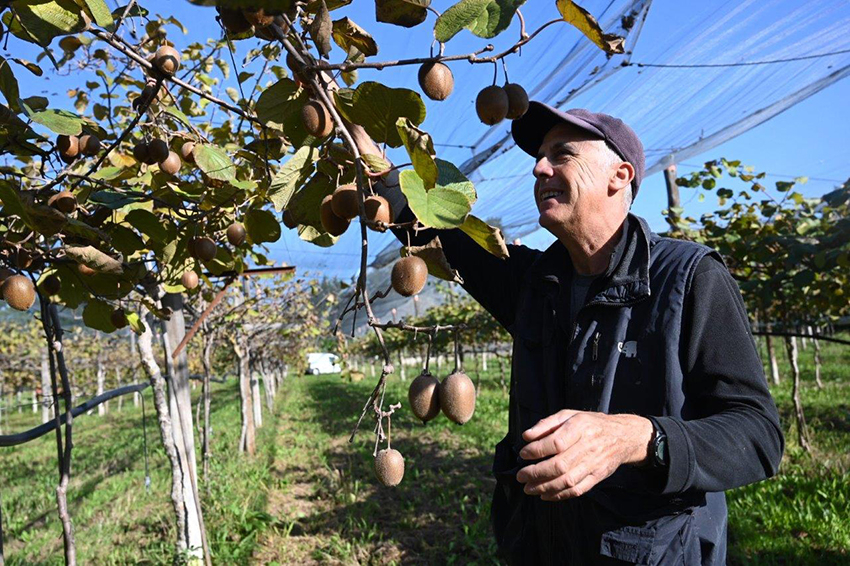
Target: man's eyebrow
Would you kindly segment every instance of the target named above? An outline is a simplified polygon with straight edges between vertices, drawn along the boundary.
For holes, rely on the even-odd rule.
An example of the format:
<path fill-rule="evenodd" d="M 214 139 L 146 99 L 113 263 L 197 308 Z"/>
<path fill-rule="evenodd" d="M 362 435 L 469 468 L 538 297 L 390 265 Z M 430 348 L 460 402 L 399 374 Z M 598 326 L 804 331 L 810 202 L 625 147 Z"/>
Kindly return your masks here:
<path fill-rule="evenodd" d="M 555 143 L 550 147 L 550 151 L 558 151 L 563 149 L 568 151 L 572 153 L 577 153 L 578 149 L 575 143 L 571 142 L 563 141 Z M 541 151 L 538 151 L 537 158 L 538 160 L 543 157 L 545 152 Z"/>

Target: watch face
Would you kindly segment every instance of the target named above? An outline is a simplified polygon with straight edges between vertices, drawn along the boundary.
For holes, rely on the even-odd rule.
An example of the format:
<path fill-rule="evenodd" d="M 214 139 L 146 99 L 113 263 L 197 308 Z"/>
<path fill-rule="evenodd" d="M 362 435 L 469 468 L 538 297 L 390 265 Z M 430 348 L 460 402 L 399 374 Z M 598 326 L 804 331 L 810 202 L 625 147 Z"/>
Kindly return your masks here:
<path fill-rule="evenodd" d="M 655 449 L 655 456 L 656 462 L 660 465 L 667 465 L 668 460 L 667 457 L 667 440 L 665 435 L 660 434 L 656 442 Z"/>

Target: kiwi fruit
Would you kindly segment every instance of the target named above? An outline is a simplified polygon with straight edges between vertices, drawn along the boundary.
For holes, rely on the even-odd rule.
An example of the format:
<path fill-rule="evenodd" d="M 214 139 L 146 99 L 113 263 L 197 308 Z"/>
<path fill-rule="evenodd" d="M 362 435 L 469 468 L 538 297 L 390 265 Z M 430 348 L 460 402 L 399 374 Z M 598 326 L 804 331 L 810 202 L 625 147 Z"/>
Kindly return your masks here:
<path fill-rule="evenodd" d="M 453 92 L 454 82 L 453 74 L 448 66 L 440 62 L 432 61 L 423 64 L 420 68 L 418 74 L 418 79 L 421 89 L 430 99 L 438 101 L 444 100 Z"/>
<path fill-rule="evenodd" d="M 439 380 L 429 373 L 424 372 L 411 382 L 408 393 L 408 398 L 412 411 L 416 417 L 425 423 L 433 419 L 440 413 Z"/>
<path fill-rule="evenodd" d="M 79 140 L 80 151 L 83 155 L 90 156 L 96 155 L 101 149 L 101 142 L 95 135 L 87 134 L 82 136 Z"/>
<path fill-rule="evenodd" d="M 4 280 L 2 287 L 2 295 L 9 306 L 17 310 L 24 311 L 28 310 L 34 303 L 36 295 L 35 289 L 30 279 L 22 275 L 12 275 Z"/>
<path fill-rule="evenodd" d="M 400 453 L 394 449 L 389 448 L 380 450 L 375 457 L 375 472 L 378 479 L 382 485 L 389 487 L 393 487 L 397 485 L 402 481 L 404 474 L 404 459 Z"/>
<path fill-rule="evenodd" d="M 295 229 L 298 225 L 298 223 L 291 211 L 287 209 L 283 211 L 282 217 L 282 221 L 285 226 L 290 229 Z"/>
<path fill-rule="evenodd" d="M 60 152 L 59 156 L 62 161 L 66 164 L 69 165 L 73 163 L 77 158 L 78 157 L 71 157 L 61 153 Z"/>
<path fill-rule="evenodd" d="M 153 139 L 148 144 L 148 154 L 150 159 L 155 163 L 159 163 L 165 160 L 169 157 L 170 150 L 168 145 L 164 140 L 158 139 Z"/>
<path fill-rule="evenodd" d="M 509 107 L 509 101 L 508 96 L 504 89 L 497 85 L 491 85 L 480 91 L 476 99 L 476 111 L 479 118 L 484 124 L 493 125 L 502 121 L 507 115 Z"/>
<path fill-rule="evenodd" d="M 416 256 L 408 256 L 398 260 L 394 265 L 391 274 L 391 282 L 393 289 L 401 295 L 407 297 L 417 294 L 423 289 L 427 280 L 428 271 L 425 261 Z"/>
<path fill-rule="evenodd" d="M 62 191 L 51 196 L 48 201 L 48 205 L 66 214 L 71 214 L 77 209 L 77 200 L 75 195 L 69 191 Z"/>
<path fill-rule="evenodd" d="M 49 296 L 55 295 L 59 293 L 61 289 L 61 281 L 57 275 L 51 274 L 46 277 L 41 283 L 41 288 L 44 293 Z"/>
<path fill-rule="evenodd" d="M 314 137 L 322 138 L 326 137 L 333 131 L 334 125 L 329 112 L 322 102 L 314 101 L 310 101 L 302 107 L 302 120 L 306 130 Z"/>
<path fill-rule="evenodd" d="M 229 34 L 237 35 L 245 33 L 251 30 L 253 26 L 245 17 L 242 10 L 222 7 L 218 7 L 219 16 L 222 26 L 226 29 Z"/>
<path fill-rule="evenodd" d="M 180 151 L 180 156 L 184 162 L 194 164 L 195 162 L 193 151 L 195 147 L 195 142 L 186 142 L 181 146 Z"/>
<path fill-rule="evenodd" d="M 199 278 L 196 272 L 192 270 L 188 270 L 183 274 L 181 279 L 181 283 L 186 289 L 191 291 L 197 287 L 199 283 Z"/>
<path fill-rule="evenodd" d="M 164 172 L 170 175 L 174 175 L 178 173 L 182 165 L 180 158 L 177 153 L 169 150 L 168 156 L 163 160 L 159 162 L 160 169 Z"/>
<path fill-rule="evenodd" d="M 77 264 L 77 270 L 81 275 L 86 276 L 92 276 L 97 273 L 95 270 L 84 264 Z"/>
<path fill-rule="evenodd" d="M 141 105 L 146 107 L 151 104 L 160 102 L 161 96 L 161 90 L 157 88 L 156 83 L 149 80 L 141 92 L 139 96 L 134 102 L 133 107 L 137 110 Z"/>
<path fill-rule="evenodd" d="M 286 64 L 292 74 L 293 78 L 298 82 L 302 84 L 307 82 L 304 76 L 300 70 L 300 66 L 296 59 L 288 52 L 287 53 L 285 59 Z"/>
<path fill-rule="evenodd" d="M 246 240 L 246 230 L 242 223 L 234 222 L 226 229 L 226 236 L 229 243 L 236 247 L 242 246 Z"/>
<path fill-rule="evenodd" d="M 366 221 L 373 223 L 379 223 L 387 224 L 392 223 L 393 215 L 390 203 L 387 199 L 381 196 L 374 195 L 366 198 L 364 202 Z M 382 232 L 387 228 L 376 225 L 370 225 L 369 227 L 377 231 Z"/>
<path fill-rule="evenodd" d="M 117 308 L 111 313 L 110 318 L 112 325 L 119 329 L 126 327 L 128 324 L 128 320 L 125 311 L 121 308 Z"/>
<path fill-rule="evenodd" d="M 20 269 L 26 269 L 31 266 L 33 262 L 33 258 L 31 253 L 27 249 L 23 248 L 18 248 L 14 254 L 14 257 L 13 257 L 15 265 Z"/>
<path fill-rule="evenodd" d="M 351 220 L 359 215 L 359 196 L 356 184 L 341 185 L 335 190 L 332 196 L 331 205 L 333 212 L 339 217 L 347 220 Z"/>
<path fill-rule="evenodd" d="M 464 372 L 456 371 L 445 378 L 439 386 L 439 400 L 442 411 L 451 421 L 461 425 L 469 421 L 474 412 L 476 399 L 475 394 L 475 387 L 471 379 Z"/>
<path fill-rule="evenodd" d="M 273 23 L 274 19 L 274 15 L 267 12 L 261 8 L 259 9 L 243 9 L 242 13 L 246 21 L 258 28 L 263 28 Z"/>
<path fill-rule="evenodd" d="M 181 57 L 179 52 L 173 47 L 164 44 L 163 46 L 159 47 L 154 55 L 153 63 L 156 68 L 166 76 L 171 76 L 175 74 L 180 67 L 180 63 Z"/>
<path fill-rule="evenodd" d="M 132 151 L 134 158 L 140 163 L 150 164 L 151 158 L 150 160 L 149 144 L 143 140 L 135 144 Z"/>
<path fill-rule="evenodd" d="M 80 139 L 76 136 L 71 136 L 61 135 L 57 137 L 56 146 L 57 149 L 62 156 L 72 159 L 78 156 L 80 151 Z"/>
<path fill-rule="evenodd" d="M 506 117 L 512 120 L 522 117 L 528 109 L 529 105 L 529 100 L 528 95 L 524 88 L 520 85 L 515 83 L 507 83 L 503 88 L 508 98 L 508 111 Z"/>
<path fill-rule="evenodd" d="M 207 262 L 215 258 L 217 251 L 217 247 L 214 241 L 208 237 L 195 238 L 192 248 L 194 256 L 202 261 Z"/>
<path fill-rule="evenodd" d="M 339 217 L 333 212 L 332 205 L 332 201 L 333 195 L 327 195 L 322 201 L 320 211 L 320 218 L 323 229 L 329 234 L 333 236 L 340 236 L 345 232 L 349 225 L 349 220 Z"/>

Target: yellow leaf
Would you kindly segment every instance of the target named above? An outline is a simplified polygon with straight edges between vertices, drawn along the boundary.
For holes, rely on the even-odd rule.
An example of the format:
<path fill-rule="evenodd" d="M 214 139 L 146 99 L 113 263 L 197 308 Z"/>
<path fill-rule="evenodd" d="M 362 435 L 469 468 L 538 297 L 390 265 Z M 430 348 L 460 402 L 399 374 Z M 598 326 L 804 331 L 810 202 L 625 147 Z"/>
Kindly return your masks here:
<path fill-rule="evenodd" d="M 571 0 L 556 0 L 556 6 L 563 19 L 577 28 L 595 44 L 602 49 L 609 55 L 624 53 L 624 38 L 613 34 L 607 34 L 603 32 L 595 18 L 591 14 Z"/>

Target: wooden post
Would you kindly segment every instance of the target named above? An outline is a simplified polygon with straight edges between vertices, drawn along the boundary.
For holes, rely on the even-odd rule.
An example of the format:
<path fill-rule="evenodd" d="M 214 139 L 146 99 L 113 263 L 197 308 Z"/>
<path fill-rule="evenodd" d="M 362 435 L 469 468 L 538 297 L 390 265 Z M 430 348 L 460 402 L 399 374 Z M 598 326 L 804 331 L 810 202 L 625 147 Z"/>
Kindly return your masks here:
<path fill-rule="evenodd" d="M 678 185 L 676 184 L 677 172 L 676 164 L 673 164 L 664 169 L 664 176 L 667 190 L 668 202 L 668 216 L 667 220 L 674 231 L 678 231 L 677 221 L 680 216 L 671 209 L 680 207 L 680 199 Z"/>

